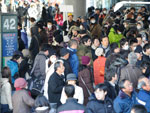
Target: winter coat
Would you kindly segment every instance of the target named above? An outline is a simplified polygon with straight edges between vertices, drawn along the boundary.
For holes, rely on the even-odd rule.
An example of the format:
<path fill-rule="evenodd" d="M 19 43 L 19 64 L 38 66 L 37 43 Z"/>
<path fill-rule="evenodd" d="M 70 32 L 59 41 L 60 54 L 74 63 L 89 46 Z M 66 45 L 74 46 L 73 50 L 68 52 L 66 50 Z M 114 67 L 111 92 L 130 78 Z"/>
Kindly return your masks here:
<path fill-rule="evenodd" d="M 84 113 L 85 109 L 86 108 L 82 105 L 77 103 L 77 100 L 73 98 L 68 98 L 65 104 L 62 105 L 58 108 L 56 113 Z"/>
<path fill-rule="evenodd" d="M 46 31 L 48 39 L 48 43 L 51 44 L 53 43 L 53 35 L 56 30 L 56 26 L 54 25 L 52 25 L 52 29 L 50 31 L 47 27 Z"/>
<path fill-rule="evenodd" d="M 137 103 L 140 104 L 141 104 L 146 107 L 147 111 L 150 112 L 150 92 L 144 90 L 140 90 L 137 96 Z"/>
<path fill-rule="evenodd" d="M 98 47 L 101 48 L 104 50 L 104 55 L 106 58 L 106 54 L 109 52 L 110 48 L 109 44 L 107 48 L 104 48 L 102 44 Z"/>
<path fill-rule="evenodd" d="M 126 79 L 130 81 L 132 84 L 133 82 L 133 87 L 136 88 L 137 86 L 138 80 L 139 78 L 142 74 L 141 70 L 137 67 L 135 65 L 129 64 L 128 65 L 121 69 L 121 72 L 120 81 L 124 79 Z"/>
<path fill-rule="evenodd" d="M 36 56 L 39 52 L 39 40 L 35 35 L 33 36 L 32 36 L 30 45 L 29 50 L 30 51 L 32 60 L 34 60 Z"/>
<path fill-rule="evenodd" d="M 109 81 L 104 81 L 104 83 L 107 87 L 107 95 L 112 101 L 117 97 L 119 90 L 119 89 L 118 85 L 113 86 Z"/>
<path fill-rule="evenodd" d="M 63 15 L 62 14 L 58 14 L 58 12 L 55 16 L 55 20 L 59 26 L 63 26 Z"/>
<path fill-rule="evenodd" d="M 46 76 L 46 71 L 45 73 L 46 68 L 46 64 L 45 64 L 47 57 L 44 53 L 43 51 L 40 51 L 38 55 L 36 57 L 34 63 L 35 67 L 33 72 L 35 77 L 42 76 L 44 79 Z M 34 67 L 34 66 L 33 65 L 33 67 Z"/>
<path fill-rule="evenodd" d="M 77 53 L 79 60 L 80 64 L 82 64 L 82 59 L 81 61 L 82 56 L 86 56 L 90 57 L 91 60 L 90 63 L 93 64 L 92 55 L 91 48 L 86 46 L 83 44 L 82 44 L 78 47 L 77 52 Z"/>
<path fill-rule="evenodd" d="M 31 113 L 31 107 L 35 106 L 34 105 L 34 101 L 29 95 L 28 91 L 25 90 L 25 89 L 21 89 L 23 90 L 15 91 L 15 93 L 14 93 L 12 98 L 13 106 L 13 113 Z"/>
<path fill-rule="evenodd" d="M 48 94 L 49 98 L 48 96 L 50 103 L 57 103 L 57 106 L 61 105 L 60 99 L 62 90 L 65 84 L 63 75 L 59 76 L 61 75 L 58 75 L 55 71 L 51 76 L 48 82 Z"/>
<path fill-rule="evenodd" d="M 79 62 L 77 54 L 76 55 L 77 50 L 67 47 L 67 48 L 69 52 L 69 60 L 71 68 L 74 74 L 76 74 L 77 78 L 78 76 L 78 74 Z"/>
<path fill-rule="evenodd" d="M 104 101 L 98 100 L 96 98 L 94 94 L 92 94 L 89 99 L 89 101 L 86 107 L 86 113 L 115 113 L 113 107 L 113 105 L 112 100 L 107 97 L 106 96 Z"/>
<path fill-rule="evenodd" d="M 69 60 L 66 60 L 62 58 L 60 59 L 64 62 L 65 72 L 64 70 L 65 79 L 66 81 L 66 76 L 70 73 L 72 73 L 72 70 L 70 65 Z"/>
<path fill-rule="evenodd" d="M 114 101 L 114 109 L 116 113 L 130 113 L 132 106 L 136 104 L 137 103 L 136 100 L 136 94 L 133 90 L 132 95 L 131 97 L 130 97 L 122 91 L 120 90 L 119 94 Z"/>
<path fill-rule="evenodd" d="M 88 98 L 90 95 L 88 91 L 89 90 L 91 94 L 92 93 L 94 92 L 93 83 L 92 79 L 93 81 L 93 79 L 91 71 L 87 68 L 84 69 L 79 72 L 78 78 L 79 86 L 83 88 L 84 96 L 84 105 L 86 105 L 88 101 Z M 86 86 L 84 85 L 86 84 Z M 85 84 L 84 83 L 85 81 Z M 88 90 L 87 89 L 88 87 Z"/>
<path fill-rule="evenodd" d="M 15 80 L 15 75 L 17 74 L 19 69 L 18 68 L 18 63 L 16 61 L 12 60 L 8 60 L 7 62 L 7 66 L 10 68 L 11 72 L 11 79 L 13 84 Z"/>
<path fill-rule="evenodd" d="M 92 38 L 96 36 L 99 38 L 100 38 L 102 34 L 102 30 L 99 24 L 96 24 L 92 25 L 91 23 L 90 27 L 90 31 L 92 36 Z"/>
<path fill-rule="evenodd" d="M 63 34 L 66 35 L 67 35 L 69 30 L 75 23 L 75 21 L 74 20 L 70 22 L 69 21 L 67 22 L 67 20 L 65 21 L 64 22 L 62 28 L 65 33 Z M 67 30 L 67 24 L 68 22 L 68 26 L 69 24 L 68 31 Z"/>
<path fill-rule="evenodd" d="M 0 99 L 1 97 L 1 104 L 8 104 L 10 110 L 12 110 L 13 109 L 12 104 L 12 98 L 11 93 L 12 89 L 11 88 L 11 84 L 9 83 L 9 79 L 7 78 L 1 78 L 0 81 L 1 95 Z"/>
<path fill-rule="evenodd" d="M 110 44 L 115 42 L 115 44 L 116 42 L 119 46 L 120 44 L 119 45 L 120 41 L 124 36 L 121 34 L 117 34 L 114 29 L 115 28 L 111 28 L 108 36 L 109 38 L 109 40 Z"/>
<path fill-rule="evenodd" d="M 96 58 L 97 59 L 99 57 L 95 55 L 95 50 L 98 48 L 93 45 L 91 47 L 92 58 L 94 62 Z"/>
<path fill-rule="evenodd" d="M 75 93 L 73 97 L 73 98 L 77 99 L 79 104 L 83 104 L 84 101 L 83 90 L 82 88 L 76 85 L 74 85 L 75 89 Z M 64 87 L 61 94 L 61 99 L 60 99 L 62 104 L 65 104 L 67 99 L 64 89 Z"/>
<path fill-rule="evenodd" d="M 150 57 L 147 55 L 143 53 L 142 60 L 142 61 L 149 62 L 150 64 Z"/>
<path fill-rule="evenodd" d="M 23 29 L 21 31 L 21 38 L 24 43 L 26 50 L 28 47 L 28 39 L 26 31 Z"/>
<path fill-rule="evenodd" d="M 93 64 L 94 76 L 95 85 L 100 84 L 98 83 L 103 83 L 104 81 L 105 65 L 106 59 L 105 57 L 99 56 L 94 62 Z"/>

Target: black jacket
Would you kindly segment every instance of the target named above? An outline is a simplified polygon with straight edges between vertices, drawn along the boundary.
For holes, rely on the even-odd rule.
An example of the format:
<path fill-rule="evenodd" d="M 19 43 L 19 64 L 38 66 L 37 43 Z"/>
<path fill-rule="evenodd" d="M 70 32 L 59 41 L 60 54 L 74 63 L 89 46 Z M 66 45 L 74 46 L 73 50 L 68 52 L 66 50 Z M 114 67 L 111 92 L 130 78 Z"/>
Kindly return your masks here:
<path fill-rule="evenodd" d="M 145 60 L 145 62 L 149 62 L 150 64 L 150 57 L 143 53 L 142 59 L 143 63 Z"/>
<path fill-rule="evenodd" d="M 119 90 L 118 84 L 117 86 L 116 84 L 114 88 L 108 81 L 104 81 L 104 83 L 107 87 L 107 95 L 111 100 L 112 98 L 112 101 L 117 97 Z"/>
<path fill-rule="evenodd" d="M 58 75 L 55 71 L 51 76 L 48 82 L 48 94 L 50 103 L 57 103 L 58 106 L 61 105 L 60 99 L 62 90 L 65 84 L 63 75 L 59 76 L 61 75 Z"/>
<path fill-rule="evenodd" d="M 92 97 L 89 98 L 89 101 L 86 108 L 86 113 L 115 113 L 113 108 L 113 104 L 111 100 L 111 98 L 110 100 L 107 96 L 104 101 L 97 100 L 94 94 L 90 96 Z"/>
<path fill-rule="evenodd" d="M 61 58 L 62 61 L 63 59 L 65 70 L 64 72 L 65 78 L 66 81 L 67 74 L 72 73 L 72 71 L 69 61 Z"/>
<path fill-rule="evenodd" d="M 78 103 L 77 104 L 77 100 L 73 98 L 69 98 L 67 99 L 65 104 L 60 106 L 57 110 L 57 113 L 66 113 L 64 112 L 72 113 L 76 113 L 74 112 L 79 113 L 84 113 L 85 109 L 86 108 L 82 105 Z"/>

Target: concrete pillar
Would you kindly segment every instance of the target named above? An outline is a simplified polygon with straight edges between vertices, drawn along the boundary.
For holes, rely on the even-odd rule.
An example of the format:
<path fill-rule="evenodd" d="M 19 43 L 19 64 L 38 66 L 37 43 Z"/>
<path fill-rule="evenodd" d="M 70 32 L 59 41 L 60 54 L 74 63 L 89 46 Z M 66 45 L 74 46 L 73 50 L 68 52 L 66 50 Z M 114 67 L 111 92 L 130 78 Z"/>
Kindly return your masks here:
<path fill-rule="evenodd" d="M 74 20 L 78 19 L 76 18 L 80 16 L 85 16 L 86 14 L 86 0 L 64 0 L 64 5 L 73 5 L 73 10 L 74 10 L 73 14 L 74 16 Z"/>

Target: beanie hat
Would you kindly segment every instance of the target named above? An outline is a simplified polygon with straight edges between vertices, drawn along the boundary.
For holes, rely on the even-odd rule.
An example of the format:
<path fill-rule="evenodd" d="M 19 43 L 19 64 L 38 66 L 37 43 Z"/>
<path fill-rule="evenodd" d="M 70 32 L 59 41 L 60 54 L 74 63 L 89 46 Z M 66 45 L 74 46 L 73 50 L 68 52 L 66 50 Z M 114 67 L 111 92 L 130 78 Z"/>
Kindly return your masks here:
<path fill-rule="evenodd" d="M 15 80 L 14 87 L 17 88 L 25 88 L 27 84 L 26 80 L 23 78 L 19 78 Z"/>
<path fill-rule="evenodd" d="M 131 54 L 130 52 L 128 56 L 129 64 L 134 64 L 135 65 L 137 61 L 137 56 L 134 52 L 131 52 Z"/>
<path fill-rule="evenodd" d="M 85 65 L 89 64 L 90 60 L 91 60 L 90 57 L 86 56 L 82 56 L 81 59 L 83 65 Z"/>
<path fill-rule="evenodd" d="M 77 80 L 76 75 L 72 73 L 71 73 L 67 75 L 67 81 L 72 80 Z"/>
<path fill-rule="evenodd" d="M 49 49 L 49 57 L 53 55 L 56 55 L 56 51 L 53 49 Z"/>
<path fill-rule="evenodd" d="M 97 56 L 101 56 L 103 53 L 104 52 L 102 48 L 97 48 L 95 51 L 95 55 Z"/>

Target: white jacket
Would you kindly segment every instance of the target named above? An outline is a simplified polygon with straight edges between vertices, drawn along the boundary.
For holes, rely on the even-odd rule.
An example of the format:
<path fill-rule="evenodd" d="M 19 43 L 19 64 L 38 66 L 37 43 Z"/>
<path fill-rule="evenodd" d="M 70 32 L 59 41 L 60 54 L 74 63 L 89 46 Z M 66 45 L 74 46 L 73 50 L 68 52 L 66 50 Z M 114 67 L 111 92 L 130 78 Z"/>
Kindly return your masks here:
<path fill-rule="evenodd" d="M 76 85 L 74 85 L 75 89 L 75 93 L 73 97 L 73 98 L 78 99 L 78 103 L 81 104 L 83 104 L 84 100 L 83 89 L 80 87 Z M 61 96 L 60 100 L 62 104 L 65 104 L 67 99 L 67 97 L 65 93 L 64 88 L 63 89 L 61 95 Z"/>
<path fill-rule="evenodd" d="M 9 82 L 9 79 L 7 78 L 0 78 L 1 92 L 1 104 L 8 104 L 10 110 L 14 109 L 13 108 L 12 105 L 12 101 L 11 90 L 12 92 L 11 86 Z"/>

